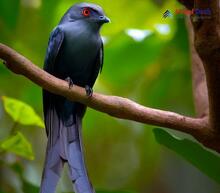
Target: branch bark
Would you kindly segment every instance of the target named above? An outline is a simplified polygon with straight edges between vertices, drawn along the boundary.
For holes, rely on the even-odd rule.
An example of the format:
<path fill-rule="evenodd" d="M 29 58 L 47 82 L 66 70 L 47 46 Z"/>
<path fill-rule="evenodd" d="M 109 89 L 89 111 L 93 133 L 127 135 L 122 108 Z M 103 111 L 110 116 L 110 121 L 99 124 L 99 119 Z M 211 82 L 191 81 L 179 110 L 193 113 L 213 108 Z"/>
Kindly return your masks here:
<path fill-rule="evenodd" d="M 206 75 L 207 82 L 208 88 L 209 104 L 210 108 L 209 113 L 209 120 L 211 127 L 216 134 L 219 135 L 220 129 L 220 123 L 219 119 L 220 115 L 220 75 L 219 77 L 220 71 L 220 53 L 219 55 L 220 47 L 220 29 L 219 0 L 205 1 L 201 1 L 195 0 L 195 7 L 205 9 L 210 8 L 212 14 L 210 19 L 205 19 L 197 18 L 196 20 L 192 19 L 191 20 L 193 24 L 194 28 L 195 38 L 195 47 L 201 59 L 202 59 Z"/>
<path fill-rule="evenodd" d="M 215 140 L 207 141 L 205 142 L 208 146 L 216 141 L 216 145 L 218 144 L 217 140 L 220 140 L 220 123 L 219 119 L 220 115 L 220 67 L 220 52 L 219 54 L 220 48 L 220 19 L 219 0 L 203 0 L 205 1 L 197 0 L 179 0 L 182 4 L 191 9 L 191 7 L 197 9 L 210 9 L 212 14 L 208 17 L 191 15 L 191 22 L 193 26 L 194 38 L 194 45 L 197 52 L 198 53 L 202 63 L 205 70 L 206 79 L 208 91 L 209 113 L 209 124 L 213 134 L 215 136 Z M 188 5 L 190 1 L 190 6 Z"/>
<path fill-rule="evenodd" d="M 209 108 L 208 95 L 206 79 L 205 71 L 203 65 L 203 63 L 197 52 L 195 48 L 194 41 L 195 36 L 194 33 L 192 24 L 189 17 L 187 17 L 186 20 L 186 25 L 188 30 L 189 38 L 190 51 L 191 55 L 192 75 L 193 93 L 194 99 L 194 103 L 197 117 L 201 117 L 200 118 L 204 117 L 208 117 L 209 113 Z"/>
<path fill-rule="evenodd" d="M 6 46 L 7 45 L 0 44 L 0 58 L 4 60 L 7 67 L 13 72 L 24 76 L 43 88 L 55 94 L 62 95 L 70 100 L 79 102 L 84 104 L 92 108 L 118 118 L 131 120 L 139 122 L 153 125 L 157 126 L 166 127 L 176 130 L 191 134 L 196 138 L 202 143 L 208 139 L 213 138 L 212 131 L 211 133 L 208 123 L 207 118 L 193 118 L 185 116 L 172 112 L 166 111 L 145 107 L 125 98 L 114 96 L 108 96 L 96 93 L 90 98 L 86 96 L 84 88 L 79 87 L 75 85 L 71 88 L 69 88 L 68 83 L 49 74 L 35 65 L 29 60 L 24 57 L 12 49 Z M 215 150 L 220 152 L 220 149 L 216 148 L 216 146 L 213 146 Z"/>

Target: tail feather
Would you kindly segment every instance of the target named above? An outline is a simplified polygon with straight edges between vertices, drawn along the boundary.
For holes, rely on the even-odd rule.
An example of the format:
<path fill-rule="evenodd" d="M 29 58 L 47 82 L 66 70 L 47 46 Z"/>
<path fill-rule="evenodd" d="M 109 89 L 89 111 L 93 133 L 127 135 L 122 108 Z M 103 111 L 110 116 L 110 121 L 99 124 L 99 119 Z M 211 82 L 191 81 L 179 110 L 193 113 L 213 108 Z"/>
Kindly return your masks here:
<path fill-rule="evenodd" d="M 75 140 L 70 143 L 69 146 L 68 151 L 68 155 L 67 159 L 70 171 L 70 177 L 73 183 L 74 183 L 74 187 L 75 193 L 93 193 L 95 192 L 89 180 L 88 173 L 87 175 L 87 170 L 85 166 L 84 159 L 84 155 L 82 143 L 81 130 L 81 118 L 77 117 L 76 118 L 75 133 L 75 135 L 76 133 Z"/>
<path fill-rule="evenodd" d="M 42 180 L 40 193 L 54 193 L 59 179 L 61 171 L 63 167 L 63 163 L 66 162 L 68 163 L 70 173 L 69 174 L 70 178 L 73 183 L 73 187 L 76 193 L 95 193 L 95 192 L 89 180 L 86 167 L 84 162 L 83 149 L 81 138 L 81 118 L 76 116 L 76 122 L 73 124 L 68 126 L 64 124 L 60 120 L 59 131 L 59 135 L 55 143 L 51 147 L 50 138 L 48 136 L 48 147 L 44 170 Z"/>
<path fill-rule="evenodd" d="M 58 144 L 52 147 L 50 145 L 48 140 L 48 144 L 47 149 L 45 162 L 43 174 L 41 183 L 40 192 L 41 193 L 54 193 L 56 189 L 56 187 L 60 177 L 61 171 L 63 167 L 63 161 L 60 156 L 58 149 Z"/>

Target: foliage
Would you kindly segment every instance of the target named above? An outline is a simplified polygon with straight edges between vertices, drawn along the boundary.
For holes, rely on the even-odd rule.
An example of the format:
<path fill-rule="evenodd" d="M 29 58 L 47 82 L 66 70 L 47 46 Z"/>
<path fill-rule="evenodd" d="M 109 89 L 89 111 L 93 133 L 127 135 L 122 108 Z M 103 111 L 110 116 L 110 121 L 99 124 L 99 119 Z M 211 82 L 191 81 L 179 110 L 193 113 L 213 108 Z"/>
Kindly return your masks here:
<path fill-rule="evenodd" d="M 15 122 L 25 125 L 33 125 L 44 128 L 44 124 L 41 118 L 37 115 L 32 107 L 18 100 L 3 96 L 2 98 L 5 111 L 12 117 Z"/>
<path fill-rule="evenodd" d="M 27 139 L 23 136 L 23 134 L 19 132 L 17 132 L 17 134 L 13 136 L 11 136 L 7 139 L 1 142 L 0 147 L 3 150 L 7 152 L 11 152 L 22 157 L 32 160 L 34 159 L 34 157 L 31 145 L 30 144 Z"/>
<path fill-rule="evenodd" d="M 1 149 L 6 152 L 11 152 L 22 157 L 32 160 L 34 159 L 33 151 L 30 143 L 24 136 L 21 132 L 14 132 L 18 130 L 17 127 L 16 129 L 17 124 L 26 125 L 31 125 L 39 127 L 44 127 L 43 121 L 42 120 L 35 112 L 32 107 L 27 104 L 16 99 L 11 98 L 4 96 L 2 98 L 3 105 L 5 110 L 12 118 L 14 122 L 14 124 L 10 132 L 11 134 L 8 138 L 1 141 L 0 146 Z"/>
<path fill-rule="evenodd" d="M 30 125 L 38 127 L 44 127 L 43 121 L 42 120 L 36 113 L 31 106 L 27 104 L 16 99 L 11 98 L 4 96 L 2 98 L 3 105 L 5 110 L 8 114 L 12 118 L 14 122 L 12 127 L 9 131 L 10 135 L 5 139 L 0 142 L 0 146 L 1 154 L 4 155 L 8 153 L 12 153 L 16 155 L 17 156 L 30 160 L 34 160 L 34 155 L 31 144 L 27 139 L 19 130 L 17 126 L 17 125 L 21 126 L 22 125 Z M 23 182 L 24 191 L 25 193 L 29 191 L 34 192 L 34 186 L 33 186 L 24 180 L 22 176 L 21 177 L 21 178 Z M 15 165 L 8 165 L 7 160 L 3 160 L 8 167 L 13 169 L 14 170 L 20 175 L 21 175 L 22 169 L 18 167 L 15 167 L 16 163 Z"/>
<path fill-rule="evenodd" d="M 215 180 L 219 183 L 220 183 L 220 175 L 219 177 L 220 171 L 220 164 L 219 166 L 220 160 L 220 156 L 217 154 L 207 149 L 197 142 L 187 139 L 182 139 L 165 131 L 161 129 L 154 129 L 154 134 L 157 141 L 161 144 L 172 150 L 180 155 L 185 159 L 191 163 L 203 172 Z"/>

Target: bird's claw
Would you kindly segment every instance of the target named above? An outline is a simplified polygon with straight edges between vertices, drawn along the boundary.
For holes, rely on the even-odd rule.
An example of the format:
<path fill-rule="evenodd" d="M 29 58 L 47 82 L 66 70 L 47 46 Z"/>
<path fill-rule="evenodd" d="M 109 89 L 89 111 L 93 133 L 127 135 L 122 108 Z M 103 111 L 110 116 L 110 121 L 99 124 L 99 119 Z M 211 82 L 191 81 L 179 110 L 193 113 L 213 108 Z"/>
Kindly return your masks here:
<path fill-rule="evenodd" d="M 70 90 L 71 86 L 72 88 L 74 84 L 73 83 L 72 79 L 69 77 L 68 77 L 64 80 L 68 82 L 69 88 Z"/>
<path fill-rule="evenodd" d="M 88 97 L 92 97 L 93 93 L 93 90 L 90 86 L 86 85 L 85 88 L 86 94 Z"/>

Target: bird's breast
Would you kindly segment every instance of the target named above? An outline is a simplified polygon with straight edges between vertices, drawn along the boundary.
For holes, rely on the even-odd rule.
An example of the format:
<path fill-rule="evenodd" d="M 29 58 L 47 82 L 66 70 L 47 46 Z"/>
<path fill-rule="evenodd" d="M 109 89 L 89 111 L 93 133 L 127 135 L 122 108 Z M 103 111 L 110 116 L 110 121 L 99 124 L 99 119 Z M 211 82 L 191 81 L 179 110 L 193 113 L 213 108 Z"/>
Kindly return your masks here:
<path fill-rule="evenodd" d="M 88 83 L 87 82 L 96 63 L 95 61 L 98 53 L 101 46 L 100 38 L 99 35 L 87 30 L 79 27 L 74 27 L 76 28 L 69 29 L 65 31 L 63 44 L 62 45 L 59 56 L 59 61 L 57 65 L 57 67 L 58 71 L 62 74 L 60 74 L 62 79 L 68 76 L 76 83 L 83 86 Z"/>

